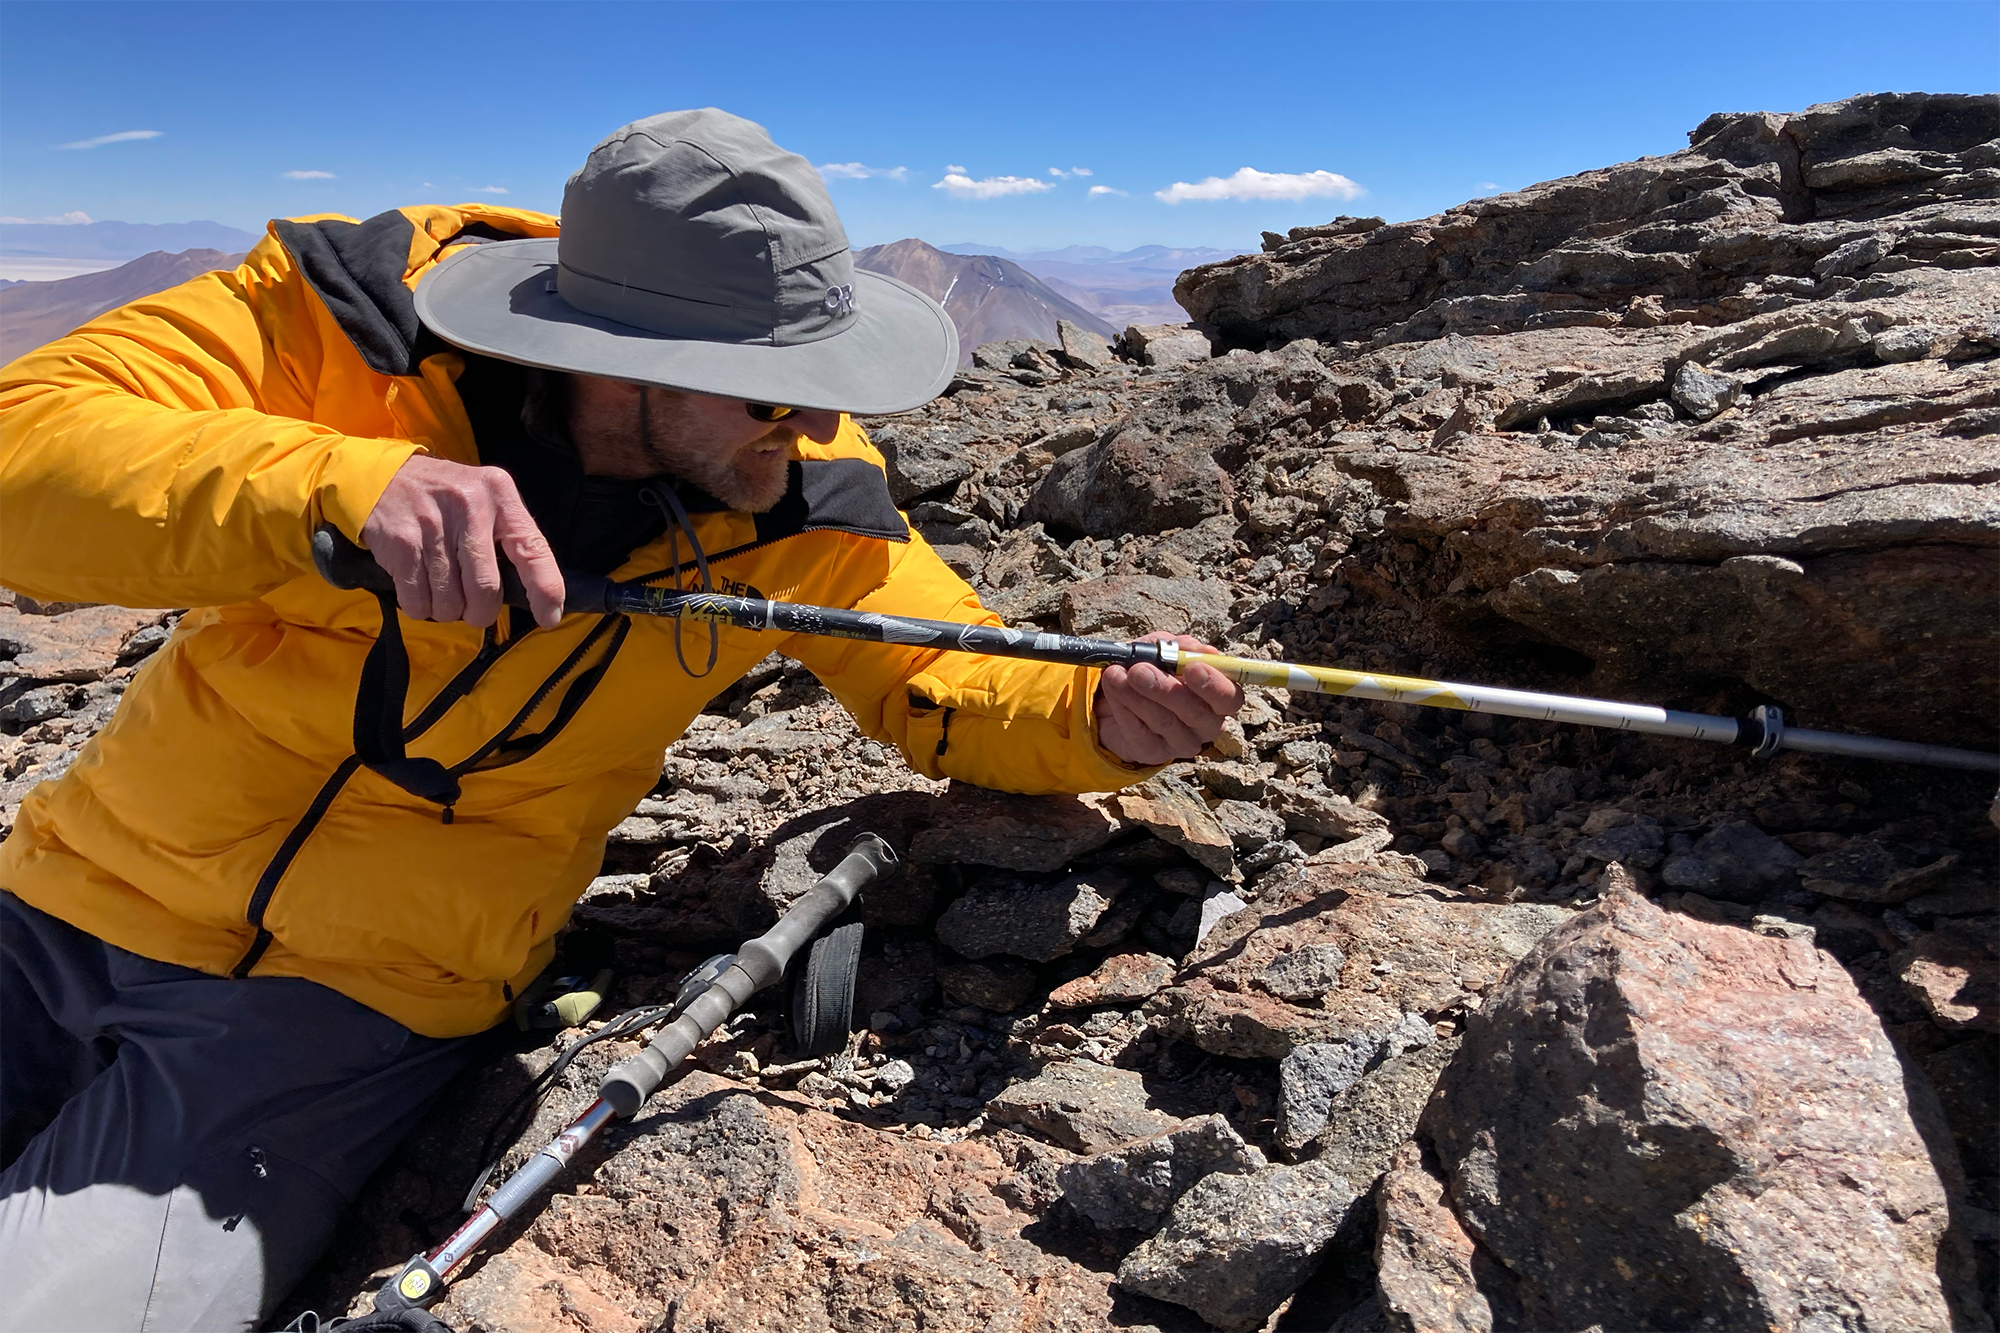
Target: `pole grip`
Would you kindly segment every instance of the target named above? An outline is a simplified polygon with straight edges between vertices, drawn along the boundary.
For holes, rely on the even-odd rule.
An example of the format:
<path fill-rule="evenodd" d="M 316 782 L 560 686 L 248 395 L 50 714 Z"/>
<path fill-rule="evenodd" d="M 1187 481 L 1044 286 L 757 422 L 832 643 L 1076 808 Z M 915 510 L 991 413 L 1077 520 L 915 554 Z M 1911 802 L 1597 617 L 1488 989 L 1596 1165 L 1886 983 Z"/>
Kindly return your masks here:
<path fill-rule="evenodd" d="M 599 1094 L 622 1119 L 634 1116 L 679 1064 L 756 992 L 780 979 L 795 952 L 814 938 L 825 924 L 846 909 L 862 888 L 894 870 L 900 864 L 894 850 L 876 834 L 865 833 L 852 844 L 840 862 L 801 896 L 770 930 L 741 946 L 735 962 L 639 1053 L 611 1067 L 600 1083 Z"/>
<path fill-rule="evenodd" d="M 311 544 L 314 563 L 321 576 L 335 588 L 393 594 L 396 590 L 393 579 L 368 551 L 351 540 L 332 523 L 323 523 L 314 530 Z M 565 591 L 563 614 L 604 614 L 609 611 L 615 585 L 606 577 L 565 570 L 562 574 Z M 523 585 L 511 561 L 496 551 L 505 604 L 527 610 L 530 605 Z"/>

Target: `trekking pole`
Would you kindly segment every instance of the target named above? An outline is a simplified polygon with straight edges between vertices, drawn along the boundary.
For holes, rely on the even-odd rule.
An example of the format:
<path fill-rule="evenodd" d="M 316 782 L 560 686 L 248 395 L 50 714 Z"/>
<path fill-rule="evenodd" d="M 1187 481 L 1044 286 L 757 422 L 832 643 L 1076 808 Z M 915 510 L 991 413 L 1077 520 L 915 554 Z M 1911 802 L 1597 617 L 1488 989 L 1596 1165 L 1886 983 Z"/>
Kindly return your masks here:
<path fill-rule="evenodd" d="M 882 838 L 866 832 L 852 843 L 839 863 L 794 902 L 774 926 L 733 953 L 710 958 L 684 980 L 672 1006 L 657 1012 L 652 1021 L 668 1024 L 640 1053 L 612 1067 L 601 1079 L 598 1097 L 474 1211 L 454 1233 L 434 1249 L 416 1254 L 374 1296 L 377 1311 L 428 1307 L 441 1297 L 446 1280 L 498 1227 L 521 1211 L 613 1117 L 631 1118 L 677 1066 L 755 993 L 781 979 L 794 955 L 852 903 L 860 890 L 898 868 L 898 857 Z"/>
<path fill-rule="evenodd" d="M 1063 664 L 1105 667 L 1148 663 L 1177 676 L 1199 661 L 1240 684 L 1486 713 L 1740 745 L 1762 758 L 1783 749 L 2000 774 L 2000 755 L 1928 744 L 1788 727 L 1779 709 L 1762 705 L 1742 719 L 1589 698 L 1254 659 L 1181 649 L 1171 643 L 1110 641 L 1000 627 L 931 620 L 613 581 L 600 576 L 565 572 L 565 613 L 657 616 L 710 622 L 750 630 L 824 636 Z M 387 573 L 330 524 L 315 533 L 313 554 L 323 576 L 340 588 L 391 589 Z M 527 605 L 517 577 L 502 562 L 509 603 Z"/>

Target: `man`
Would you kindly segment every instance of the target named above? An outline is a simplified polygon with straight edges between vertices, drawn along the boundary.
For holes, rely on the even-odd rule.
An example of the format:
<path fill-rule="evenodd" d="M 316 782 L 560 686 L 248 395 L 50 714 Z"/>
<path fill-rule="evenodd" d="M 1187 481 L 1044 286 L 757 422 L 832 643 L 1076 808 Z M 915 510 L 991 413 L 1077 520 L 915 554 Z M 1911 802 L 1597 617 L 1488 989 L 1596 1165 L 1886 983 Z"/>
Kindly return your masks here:
<path fill-rule="evenodd" d="M 943 389 L 957 356 L 944 312 L 902 283 L 858 271 L 818 174 L 746 121 L 710 110 L 660 115 L 614 132 L 568 183 L 561 230 L 545 215 L 481 207 L 403 209 L 368 221 L 279 221 L 243 265 L 113 312 L 0 373 L 0 582 L 36 597 L 195 608 L 133 681 L 117 714 L 63 778 L 32 793 L 0 855 L 0 1328 L 242 1329 L 262 1317 L 320 1251 L 339 1210 L 547 960 L 572 903 L 600 866 L 606 834 L 657 781 L 662 753 L 708 700 L 775 648 L 810 666 L 873 737 L 896 744 L 919 771 L 1025 792 L 1116 789 L 1209 741 L 1242 697 L 1220 674 L 1094 671 L 729 629 L 680 635 L 678 623 L 561 614 L 563 567 L 687 585 L 700 577 L 770 597 L 961 620 L 992 620 L 894 509 L 877 454 L 846 414 L 909 410 Z M 402 615 L 313 574 L 309 536 L 324 521 L 363 543 L 394 577 Z M 500 554 L 520 572 L 533 615 L 501 606 Z"/>

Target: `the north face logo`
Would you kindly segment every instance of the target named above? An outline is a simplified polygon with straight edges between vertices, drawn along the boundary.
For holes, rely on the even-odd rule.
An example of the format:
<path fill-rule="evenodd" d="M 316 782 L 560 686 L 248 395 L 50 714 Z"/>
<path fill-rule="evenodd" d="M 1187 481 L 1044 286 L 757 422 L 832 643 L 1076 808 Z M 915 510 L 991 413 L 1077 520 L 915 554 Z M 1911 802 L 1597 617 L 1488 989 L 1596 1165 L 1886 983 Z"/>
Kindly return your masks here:
<path fill-rule="evenodd" d="M 838 318 L 853 314 L 854 298 L 851 284 L 840 284 L 830 287 L 827 291 L 823 301 L 823 308 L 831 315 Z"/>

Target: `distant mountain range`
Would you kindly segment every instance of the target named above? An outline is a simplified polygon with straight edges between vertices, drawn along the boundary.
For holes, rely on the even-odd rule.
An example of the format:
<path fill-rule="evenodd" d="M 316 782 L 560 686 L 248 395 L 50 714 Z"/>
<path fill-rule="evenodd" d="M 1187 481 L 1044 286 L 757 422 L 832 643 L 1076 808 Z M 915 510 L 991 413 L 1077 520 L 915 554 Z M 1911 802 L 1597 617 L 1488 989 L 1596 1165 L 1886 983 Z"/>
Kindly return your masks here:
<path fill-rule="evenodd" d="M 93 260 L 130 260 L 156 252 L 177 252 L 200 249 L 233 254 L 247 252 L 262 236 L 209 221 L 163 224 L 144 224 L 115 221 L 102 221 L 84 224 L 0 223 L 0 257 Z"/>
<path fill-rule="evenodd" d="M 1031 338 L 1054 342 L 1057 320 L 1067 319 L 1108 338 L 1122 332 L 1086 306 L 1056 290 L 1014 261 L 993 256 L 952 254 L 913 238 L 863 249 L 854 255 L 857 267 L 894 277 L 920 290 L 943 306 L 959 332 L 961 362 L 969 361 L 974 347 L 984 342 L 1006 339 Z"/>
<path fill-rule="evenodd" d="M 1189 318 L 1172 297 L 1173 282 L 1185 269 L 1226 259 L 1247 251 L 1150 245 L 1120 252 L 1105 247 L 1074 245 L 1060 249 L 1025 253 L 973 242 L 960 242 L 939 247 L 949 253 L 993 255 L 1013 262 L 1045 282 L 1052 289 L 1120 329 L 1132 323 L 1183 323 Z"/>
<path fill-rule="evenodd" d="M 1106 337 L 1114 337 L 1130 323 L 1184 323 L 1186 316 L 1172 300 L 1171 283 L 1184 268 L 1225 258 L 1237 252 L 1148 246 L 1126 252 L 1079 246 L 1027 256 L 963 253 L 969 246 L 935 247 L 913 238 L 858 251 L 856 265 L 906 281 L 943 305 L 959 331 L 962 361 L 982 342 L 1015 338 L 1055 339 L 1056 321 L 1065 318 Z M 0 255 L 80 259 L 122 257 L 119 251 L 154 237 L 189 235 L 224 242 L 169 251 L 159 246 L 120 266 L 51 281 L 0 282 L 0 364 L 64 334 L 101 312 L 185 281 L 209 269 L 234 266 L 259 237 L 214 223 L 144 224 L 101 222 L 81 225 L 0 224 Z"/>
<path fill-rule="evenodd" d="M 212 249 L 190 249 L 180 253 L 154 252 L 118 267 L 59 280 L 18 282 L 0 289 L 0 365 L 10 361 L 39 346 L 60 337 L 103 312 L 179 284 L 212 269 L 236 266 L 245 256 Z"/>

